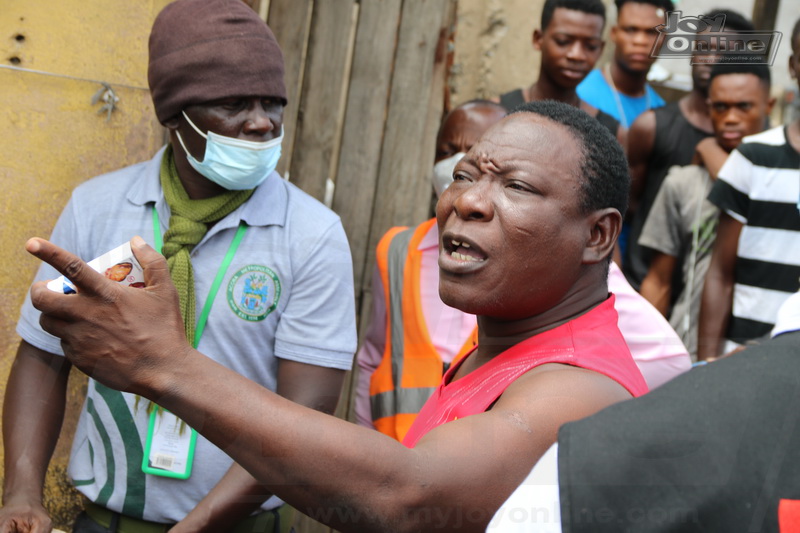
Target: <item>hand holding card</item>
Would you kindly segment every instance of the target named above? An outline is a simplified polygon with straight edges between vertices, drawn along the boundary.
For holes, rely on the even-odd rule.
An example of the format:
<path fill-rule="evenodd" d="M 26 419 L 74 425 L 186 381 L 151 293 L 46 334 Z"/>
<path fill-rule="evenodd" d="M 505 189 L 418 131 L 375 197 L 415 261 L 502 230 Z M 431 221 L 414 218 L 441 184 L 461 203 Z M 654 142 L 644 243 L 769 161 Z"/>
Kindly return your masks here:
<path fill-rule="evenodd" d="M 145 287 L 143 269 L 133 254 L 130 243 L 127 242 L 89 262 L 88 265 L 98 272 L 103 273 L 105 277 L 122 285 L 140 288 Z M 74 294 L 76 290 L 75 286 L 65 275 L 47 283 L 49 290 L 66 294 Z"/>
<path fill-rule="evenodd" d="M 154 389 L 163 383 L 191 348 L 186 340 L 176 292 L 171 280 L 165 258 L 137 237 L 125 246 L 134 253 L 123 253 L 108 260 L 104 268 L 93 268 L 72 254 L 42 239 L 30 239 L 26 245 L 28 252 L 50 264 L 64 276 L 77 294 L 63 295 L 64 280 L 58 280 L 55 292 L 41 281 L 31 287 L 31 301 L 42 313 L 40 322 L 44 330 L 60 338 L 67 358 L 84 372 L 108 386 L 150 398 Z M 126 272 L 128 267 L 111 268 L 126 262 L 131 263 L 131 271 L 121 283 L 103 275 L 108 270 L 110 276 L 119 277 L 119 271 Z M 138 283 L 146 284 L 143 289 L 131 290 Z M 137 267 L 141 272 L 140 277 L 132 276 Z"/>

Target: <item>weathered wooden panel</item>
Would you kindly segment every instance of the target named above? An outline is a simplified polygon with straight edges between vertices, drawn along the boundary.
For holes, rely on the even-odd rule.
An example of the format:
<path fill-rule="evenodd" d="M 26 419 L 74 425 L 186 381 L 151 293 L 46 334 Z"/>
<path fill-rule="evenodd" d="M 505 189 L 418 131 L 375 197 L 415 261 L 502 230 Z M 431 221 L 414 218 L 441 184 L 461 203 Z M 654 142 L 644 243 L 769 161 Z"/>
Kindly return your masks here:
<path fill-rule="evenodd" d="M 306 52 L 308 41 L 314 0 L 270 0 L 267 22 L 275 35 L 283 53 L 285 66 L 285 81 L 287 92 L 288 104 L 284 111 L 284 127 L 285 135 L 282 147 L 282 156 L 277 169 L 284 177 L 289 166 L 294 148 L 297 116 L 299 108 L 301 90 L 303 79 Z"/>
<path fill-rule="evenodd" d="M 354 10 L 358 6 L 351 0 L 321 0 L 314 5 L 314 12 L 311 18 L 311 32 L 309 40 L 295 138 L 298 149 L 292 155 L 289 179 L 306 192 L 321 200 L 325 194 L 325 180 L 331 176 L 331 166 L 342 123 L 343 93 L 348 76 L 349 57 L 354 29 Z"/>
<path fill-rule="evenodd" d="M 431 85 L 435 70 L 436 53 L 450 0 L 404 0 L 388 112 L 379 168 L 378 185 L 368 243 L 369 264 L 371 263 L 378 240 L 391 226 L 417 224 L 424 220 L 428 213 L 431 188 L 427 176 L 433 162 L 434 147 L 427 137 L 440 121 L 440 115 L 431 116 Z M 369 276 L 362 276 L 362 289 L 369 283 Z"/>
<path fill-rule="evenodd" d="M 290 180 L 308 193 L 321 200 L 324 196 L 326 179 L 332 178 L 332 164 L 340 135 L 343 111 L 343 96 L 348 78 L 349 57 L 354 30 L 354 10 L 358 6 L 351 0 L 322 0 L 315 3 L 312 19 L 295 139 L 297 149 L 292 154 L 290 169 Z"/>
<path fill-rule="evenodd" d="M 338 168 L 335 181 L 336 187 L 332 208 L 340 215 L 349 240 L 354 263 L 355 288 L 361 288 L 363 276 L 370 276 L 367 267 L 369 229 L 377 185 L 378 171 L 386 117 L 402 0 L 362 0 L 356 36 Z"/>
<path fill-rule="evenodd" d="M 430 93 L 428 101 L 426 129 L 421 144 L 422 156 L 421 161 L 430 163 L 429 168 L 423 168 L 425 176 L 429 176 L 435 156 L 435 145 L 439 127 L 448 102 L 449 102 L 447 84 L 448 70 L 452 63 L 453 57 L 449 49 L 452 44 L 455 31 L 455 25 L 457 5 L 456 0 L 446 0 L 445 13 L 443 21 L 439 30 L 438 39 L 435 52 L 432 76 L 430 82 Z M 427 197 L 432 198 L 432 185 L 427 182 Z"/>

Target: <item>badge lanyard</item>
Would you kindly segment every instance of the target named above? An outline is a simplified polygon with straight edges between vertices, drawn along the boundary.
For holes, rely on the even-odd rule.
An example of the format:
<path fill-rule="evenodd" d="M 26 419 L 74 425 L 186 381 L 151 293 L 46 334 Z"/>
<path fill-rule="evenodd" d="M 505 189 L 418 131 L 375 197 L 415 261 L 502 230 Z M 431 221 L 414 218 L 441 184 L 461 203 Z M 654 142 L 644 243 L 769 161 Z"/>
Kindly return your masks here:
<path fill-rule="evenodd" d="M 190 428 L 189 434 L 185 433 L 185 424 L 169 411 L 157 408 L 151 413 L 142 466 L 144 473 L 180 479 L 186 479 L 191 475 L 191 471 L 197 435 L 196 431 Z M 195 334 L 192 344 L 193 348 L 197 348 L 206 325 L 212 306 L 226 273 L 245 234 L 248 225 L 241 221 L 236 233 L 214 279 L 196 327 Z M 153 205 L 154 242 L 156 251 L 161 252 L 163 245 L 160 221 L 157 211 Z"/>

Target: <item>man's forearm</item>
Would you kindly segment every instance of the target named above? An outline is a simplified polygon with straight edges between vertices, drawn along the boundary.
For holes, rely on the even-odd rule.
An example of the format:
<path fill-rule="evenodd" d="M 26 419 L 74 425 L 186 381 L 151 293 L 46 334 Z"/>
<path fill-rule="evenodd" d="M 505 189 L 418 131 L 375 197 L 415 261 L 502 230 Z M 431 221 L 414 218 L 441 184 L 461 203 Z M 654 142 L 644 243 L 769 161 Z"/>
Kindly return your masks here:
<path fill-rule="evenodd" d="M 171 529 L 171 533 L 187 532 L 213 532 L 226 530 L 247 517 L 255 511 L 271 496 L 271 492 L 239 465 L 234 463 L 222 479 L 214 487 L 183 520 Z"/>
<path fill-rule="evenodd" d="M 725 335 L 733 306 L 734 274 L 738 251 L 738 241 L 743 224 L 723 212 L 720 216 L 716 239 L 702 294 L 698 333 L 698 359 L 702 361 L 717 357 L 720 353 L 720 343 Z"/>
<path fill-rule="evenodd" d="M 698 329 L 698 360 L 703 361 L 715 358 L 720 354 L 720 344 L 724 338 L 732 308 L 732 297 L 733 289 L 732 284 L 727 283 L 717 275 L 709 272 L 702 295 Z"/>
<path fill-rule="evenodd" d="M 4 464 L 5 472 L 3 500 L 6 504 L 15 499 L 23 499 L 27 501 L 40 501 L 45 474 L 62 426 L 66 400 L 66 393 L 70 364 L 62 357 L 44 352 L 23 341 L 20 345 L 7 383 L 3 414 Z"/>
<path fill-rule="evenodd" d="M 191 352 L 184 361 L 167 371 L 171 378 L 154 385 L 146 394 L 183 419 L 245 468 L 271 490 L 278 487 L 282 498 L 302 511 L 339 507 L 358 509 L 361 531 L 381 530 L 382 515 L 388 510 L 377 505 L 381 493 L 389 490 L 382 480 L 392 479 L 402 486 L 405 476 L 414 474 L 396 467 L 397 452 L 401 449 L 410 455 L 414 452 L 378 433 L 314 411 L 298 405 L 267 390 L 218 364 L 198 352 Z M 387 500 L 389 508 L 403 508 L 403 502 Z M 371 449 L 369 457 L 357 452 L 364 449 Z M 342 450 L 352 450 L 351 454 L 342 454 Z"/>
<path fill-rule="evenodd" d="M 642 282 L 640 293 L 646 299 L 664 316 L 668 318 L 669 307 L 669 303 L 671 295 L 671 288 L 669 283 L 665 283 L 653 275 L 648 274 Z"/>

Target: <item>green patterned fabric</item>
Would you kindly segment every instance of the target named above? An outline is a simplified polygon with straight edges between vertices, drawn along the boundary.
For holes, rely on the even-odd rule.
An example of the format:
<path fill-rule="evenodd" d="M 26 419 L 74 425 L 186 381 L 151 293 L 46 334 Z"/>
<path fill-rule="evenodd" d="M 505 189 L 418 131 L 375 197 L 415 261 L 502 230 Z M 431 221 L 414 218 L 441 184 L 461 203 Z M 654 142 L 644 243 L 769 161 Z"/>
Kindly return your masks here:
<path fill-rule="evenodd" d="M 171 145 L 168 146 L 162 160 L 160 178 L 165 197 L 171 211 L 168 228 L 163 237 L 162 254 L 166 257 L 171 277 L 177 289 L 180 302 L 180 308 L 184 322 L 186 336 L 189 342 L 194 342 L 196 321 L 195 316 L 195 300 L 193 271 L 190 258 L 191 251 L 202 239 L 209 228 L 209 224 L 218 221 L 233 211 L 249 199 L 253 193 L 254 189 L 243 191 L 229 191 L 210 198 L 200 199 L 190 199 L 178 176 Z"/>

